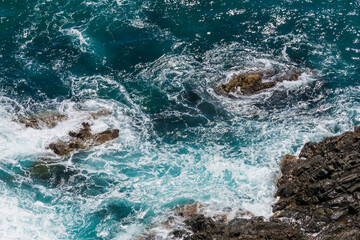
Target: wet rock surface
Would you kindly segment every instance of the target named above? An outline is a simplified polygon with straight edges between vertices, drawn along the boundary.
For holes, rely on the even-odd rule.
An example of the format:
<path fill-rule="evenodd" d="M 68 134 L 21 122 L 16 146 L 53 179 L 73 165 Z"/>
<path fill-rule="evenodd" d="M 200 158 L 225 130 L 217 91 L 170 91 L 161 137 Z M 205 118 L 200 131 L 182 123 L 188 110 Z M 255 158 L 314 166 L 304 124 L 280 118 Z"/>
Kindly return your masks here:
<path fill-rule="evenodd" d="M 81 149 L 86 149 L 91 147 L 100 145 L 108 141 L 114 140 L 119 137 L 119 129 L 114 129 L 106 130 L 102 132 L 94 134 L 91 131 L 90 124 L 86 122 L 83 122 L 82 125 L 83 126 L 79 131 L 75 132 L 71 131 L 68 135 L 72 138 L 67 142 L 58 141 L 50 144 L 47 148 L 53 150 L 57 155 L 64 156 L 68 154 L 73 151 Z"/>
<path fill-rule="evenodd" d="M 279 74 L 274 76 L 273 77 L 274 73 L 264 73 L 242 74 L 233 77 L 229 82 L 225 84 L 221 84 L 218 86 L 214 87 L 214 91 L 219 95 L 230 97 L 234 97 L 233 93 L 234 94 L 250 95 L 255 94 L 263 90 L 268 89 L 274 87 L 278 83 L 286 80 L 291 81 L 297 81 L 301 73 L 294 70 L 285 74 Z"/>
<path fill-rule="evenodd" d="M 45 114 L 41 114 L 36 116 L 24 117 L 19 119 L 18 122 L 25 125 L 27 127 L 38 129 L 45 127 L 50 128 L 54 128 L 57 124 L 58 123 L 67 120 L 68 118 L 67 116 L 63 114 L 53 113 L 47 113 Z"/>
<path fill-rule="evenodd" d="M 67 115 L 54 112 L 45 112 L 39 114 L 28 117 L 23 117 L 18 119 L 18 122 L 25 125 L 27 127 L 33 128 L 36 129 L 40 129 L 45 127 L 48 128 L 53 128 L 60 122 L 62 122 L 68 120 L 68 116 Z M 107 109 L 101 109 L 101 110 L 94 112 L 89 112 L 89 119 L 93 119 L 95 120 L 101 117 L 111 115 L 112 113 L 113 112 Z"/>
<path fill-rule="evenodd" d="M 119 129 L 113 129 L 107 130 L 97 133 L 92 133 L 90 125 L 87 121 L 82 123 L 82 128 L 77 131 L 70 131 L 68 134 L 70 138 L 68 141 L 58 141 L 51 143 L 47 146 L 47 149 L 51 149 L 54 153 L 60 156 L 65 156 L 76 150 L 85 149 L 103 144 L 119 137 Z M 77 174 L 77 170 L 74 169 L 67 166 L 62 160 L 44 159 L 37 161 L 29 167 L 29 174 L 40 181 L 50 182 L 54 185 L 58 185 L 71 179 Z M 54 113 L 48 113 L 45 115 L 34 116 L 26 119 L 20 119 L 19 122 L 24 124 L 28 127 L 39 129 L 43 127 L 49 127 L 47 128 L 55 127 L 58 122 L 67 120 L 68 116 Z M 109 115 L 113 112 L 103 109 L 96 112 L 90 112 L 89 118 L 95 120 L 100 117 Z"/>
<path fill-rule="evenodd" d="M 47 146 L 47 149 L 51 149 L 54 153 L 60 156 L 65 156 L 76 150 L 85 149 L 103 144 L 119 137 L 119 129 L 112 129 L 93 134 L 89 122 L 82 122 L 82 128 L 77 131 L 70 131 L 68 134 L 70 138 L 68 141 L 58 141 L 51 143 Z M 74 168 L 68 166 L 62 160 L 46 159 L 37 161 L 29 167 L 29 172 L 31 176 L 40 181 L 49 183 L 54 186 L 59 186 L 65 182 L 71 181 L 84 181 L 83 176 Z M 101 110 L 97 112 L 91 112 L 89 118 L 96 119 L 103 116 L 110 115 L 112 111 L 106 110 Z M 50 125 L 53 127 L 57 124 L 57 120 L 62 119 L 54 116 L 60 116 L 52 114 L 49 119 L 54 120 L 54 125 Z M 34 118 L 34 123 L 38 125 L 38 121 L 44 119 L 39 117 Z M 35 128 L 35 125 L 30 126 Z"/>
<path fill-rule="evenodd" d="M 193 240 L 204 239 L 307 239 L 311 240 L 334 239 L 360 239 L 360 127 L 355 127 L 354 131 L 346 132 L 339 136 L 329 137 L 318 143 L 309 142 L 305 144 L 300 153 L 299 158 L 288 154 L 284 156 L 280 166 L 282 176 L 278 179 L 276 196 L 280 198 L 273 207 L 274 215 L 268 220 L 258 217 L 251 217 L 250 219 L 238 218 L 229 221 L 225 218 L 214 218 L 208 217 L 196 210 L 196 206 L 181 207 L 176 213 L 184 219 L 185 229 L 173 229 L 169 238 Z"/>
<path fill-rule="evenodd" d="M 112 111 L 111 111 L 107 109 L 102 109 L 96 112 L 90 112 L 90 114 L 91 118 L 95 119 L 95 120 L 103 116 L 107 116 L 112 114 Z"/>
<path fill-rule="evenodd" d="M 204 215 L 203 212 L 206 212 L 206 207 L 198 203 L 193 203 L 195 204 L 184 205 L 174 209 L 175 216 L 169 218 L 167 222 L 162 223 L 163 227 L 170 229 L 168 236 L 164 239 L 204 240 L 220 240 L 229 239 L 233 240 L 240 239 L 272 239 L 286 240 L 291 239 L 304 239 L 304 234 L 296 224 L 288 223 L 282 221 L 278 219 L 274 219 L 266 220 L 261 217 L 252 217 L 248 219 L 243 218 L 253 216 L 250 212 L 243 212 L 239 213 L 239 217 L 232 220 L 228 220 L 226 215 L 217 215 L 210 217 Z M 156 236 L 156 233 L 151 232 L 135 239 L 138 240 L 148 240 L 163 239 Z"/>
<path fill-rule="evenodd" d="M 310 142 L 305 144 L 299 155 L 300 159 L 293 157 L 293 161 L 282 170 L 283 175 L 278 181 L 277 185 L 278 189 L 276 195 L 281 199 L 274 205 L 275 218 L 291 218 L 297 221 L 307 234 L 316 234 L 316 239 L 360 239 L 360 210 L 359 206 L 360 192 L 360 129 L 356 126 L 353 132 L 347 132 L 339 136 L 330 137 L 321 142 L 317 143 Z"/>
<path fill-rule="evenodd" d="M 303 234 L 298 226 L 285 223 L 278 220 L 265 221 L 262 217 L 256 217 L 249 219 L 240 219 L 242 218 L 235 219 L 229 222 L 219 220 L 215 221 L 211 218 L 203 215 L 193 215 L 184 222 L 194 234 L 186 234 L 182 237 L 186 240 L 195 240 L 202 239 L 206 240 L 221 239 L 269 239 L 277 239 L 281 240 L 296 239 L 302 239 L 304 238 Z M 173 231 L 172 235 L 177 237 L 181 236 L 178 231 Z"/>

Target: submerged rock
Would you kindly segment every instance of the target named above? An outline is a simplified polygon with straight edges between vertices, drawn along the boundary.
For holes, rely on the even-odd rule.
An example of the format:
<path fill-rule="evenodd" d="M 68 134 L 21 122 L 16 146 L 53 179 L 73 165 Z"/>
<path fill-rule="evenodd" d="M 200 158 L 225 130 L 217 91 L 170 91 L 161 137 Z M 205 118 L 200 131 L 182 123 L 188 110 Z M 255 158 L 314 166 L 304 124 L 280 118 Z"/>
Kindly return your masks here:
<path fill-rule="evenodd" d="M 58 185 L 64 182 L 70 181 L 68 180 L 79 172 L 74 169 L 70 168 L 60 162 L 50 161 L 38 161 L 31 166 L 29 170 L 31 176 L 38 180 L 43 181 L 49 181 L 54 185 Z"/>
<path fill-rule="evenodd" d="M 231 97 L 231 93 L 247 95 L 251 95 L 266 89 L 274 87 L 278 83 L 286 80 L 293 81 L 297 81 L 301 73 L 294 71 L 289 72 L 289 73 L 276 76 L 270 75 L 266 73 L 243 74 L 235 76 L 229 82 L 225 84 L 221 84 L 218 86 L 214 87 L 214 90 L 217 94 L 226 96 Z M 265 79 L 270 79 L 271 76 L 273 79 L 266 81 L 262 81 Z"/>
<path fill-rule="evenodd" d="M 47 148 L 53 150 L 57 155 L 64 156 L 75 150 L 84 149 L 91 148 L 89 147 L 100 145 L 108 141 L 114 140 L 119 137 L 119 130 L 117 129 L 106 130 L 102 132 L 94 134 L 91 131 L 89 123 L 83 121 L 82 125 L 83 127 L 77 132 L 72 131 L 68 133 L 71 138 L 68 142 L 57 141 L 50 144 Z"/>

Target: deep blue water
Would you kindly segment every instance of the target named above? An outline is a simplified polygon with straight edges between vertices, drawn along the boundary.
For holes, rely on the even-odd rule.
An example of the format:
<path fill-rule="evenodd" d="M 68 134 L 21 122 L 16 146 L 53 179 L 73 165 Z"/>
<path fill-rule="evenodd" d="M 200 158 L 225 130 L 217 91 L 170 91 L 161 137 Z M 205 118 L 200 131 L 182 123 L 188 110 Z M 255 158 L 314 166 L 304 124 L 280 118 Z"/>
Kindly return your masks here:
<path fill-rule="evenodd" d="M 278 164 L 285 153 L 298 154 L 303 144 L 308 141 L 316 141 L 351 129 L 360 122 L 360 1 L 281 0 L 257 1 L 233 0 L 211 1 L 181 0 L 97 0 L 34 0 L 2 0 L 0 4 L 0 190 L 0 239 L 132 239 L 163 222 L 178 204 L 199 202 L 207 207 L 208 214 L 222 213 L 233 214 L 247 209 L 257 215 L 270 216 L 276 177 L 279 173 Z M 113 116 L 90 121 L 95 132 L 111 128 L 120 128 L 120 137 L 115 141 L 61 158 L 54 156 L 45 146 L 58 139 L 65 139 L 68 131 L 79 128 L 81 122 L 88 118 L 87 112 L 105 108 L 113 110 Z M 238 99 L 228 99 L 215 94 L 211 87 L 228 81 L 234 74 L 272 70 L 284 72 L 296 68 L 304 72 L 298 82 L 283 82 L 274 89 L 251 96 L 243 96 Z M 15 121 L 20 117 L 45 111 L 55 111 L 69 115 L 69 119 L 53 129 L 30 130 Z M 51 178 L 43 179 L 35 177 L 30 170 L 32 165 L 40 161 L 55 162 Z M 156 233 L 159 238 L 166 237 L 166 230 L 160 229 Z"/>

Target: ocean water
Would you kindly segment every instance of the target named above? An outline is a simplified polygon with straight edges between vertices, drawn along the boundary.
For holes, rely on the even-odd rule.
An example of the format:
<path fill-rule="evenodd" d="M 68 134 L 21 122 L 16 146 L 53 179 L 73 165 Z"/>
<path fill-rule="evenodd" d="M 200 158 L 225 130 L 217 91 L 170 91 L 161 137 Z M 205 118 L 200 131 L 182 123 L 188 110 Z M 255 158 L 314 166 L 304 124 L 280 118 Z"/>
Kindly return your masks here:
<path fill-rule="evenodd" d="M 0 239 L 132 239 L 153 228 L 158 239 L 166 238 L 167 230 L 159 227 L 177 205 L 198 202 L 205 206 L 209 215 L 226 213 L 230 216 L 242 211 L 250 211 L 257 216 L 271 216 L 271 205 L 277 200 L 273 197 L 280 159 L 286 153 L 297 155 L 305 142 L 315 141 L 350 130 L 360 122 L 360 0 L 270 0 L 266 1 L 232 0 L 213 1 L 185 0 L 1 0 L 0 8 Z M 54 140 L 65 139 L 70 130 L 79 129 L 81 122 L 88 121 L 88 112 L 106 108 L 113 112 L 112 116 L 90 121 L 94 133 L 113 128 L 120 128 L 120 137 L 114 141 L 86 150 L 75 152 L 64 158 L 58 157 L 45 147 Z M 241 96 L 237 99 L 229 99 L 215 94 L 212 87 L 228 81 L 234 74 L 267 71 L 285 72 L 295 68 L 303 72 L 298 82 L 284 81 L 273 89 L 251 96 Z M 48 111 L 54 111 L 68 115 L 69 119 L 58 124 L 55 128 L 31 129 L 17 123 L 18 118 Z M 46 161 L 54 168 L 51 177 L 45 179 L 34 176 L 30 169 L 35 163 Z"/>

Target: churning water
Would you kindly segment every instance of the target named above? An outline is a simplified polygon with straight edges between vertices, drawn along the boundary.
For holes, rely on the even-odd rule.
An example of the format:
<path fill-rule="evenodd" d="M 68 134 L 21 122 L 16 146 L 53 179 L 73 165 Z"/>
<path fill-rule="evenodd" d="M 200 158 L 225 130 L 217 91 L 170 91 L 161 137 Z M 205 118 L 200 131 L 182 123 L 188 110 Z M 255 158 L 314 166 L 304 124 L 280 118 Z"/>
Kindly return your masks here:
<path fill-rule="evenodd" d="M 263 1 L 233 0 L 211 1 L 185 0 L 16 0 L 1 0 L 0 8 L 0 239 L 132 239 L 166 219 L 177 204 L 199 202 L 207 207 L 208 214 L 225 213 L 231 215 L 247 210 L 257 215 L 270 216 L 279 162 L 284 153 L 297 154 L 305 142 L 314 141 L 351 129 L 360 122 L 360 2 L 356 0 L 301 0 Z M 88 112 L 106 108 L 114 113 L 110 116 L 91 121 L 93 131 L 98 132 L 111 128 L 120 128 L 120 138 L 88 150 L 78 151 L 65 158 L 58 157 L 45 147 L 51 142 L 66 138 L 69 131 L 79 128 L 81 122 L 88 119 Z M 284 81 L 275 88 L 255 95 L 229 99 L 215 94 L 212 87 L 228 81 L 234 74 L 267 71 L 285 72 L 296 67 L 303 72 L 298 82 Z M 17 118 L 49 110 L 68 115 L 69 119 L 58 124 L 55 128 L 32 129 L 18 123 Z M 45 180 L 37 178 L 30 171 L 32 165 L 40 161 L 48 161 L 55 165 L 55 175 Z M 167 234 L 159 230 L 159 238 Z"/>

